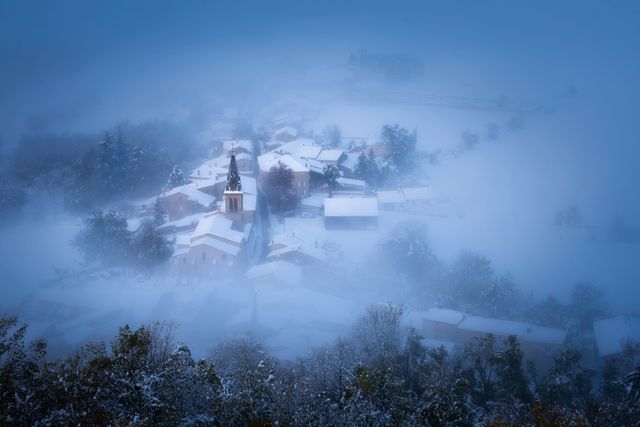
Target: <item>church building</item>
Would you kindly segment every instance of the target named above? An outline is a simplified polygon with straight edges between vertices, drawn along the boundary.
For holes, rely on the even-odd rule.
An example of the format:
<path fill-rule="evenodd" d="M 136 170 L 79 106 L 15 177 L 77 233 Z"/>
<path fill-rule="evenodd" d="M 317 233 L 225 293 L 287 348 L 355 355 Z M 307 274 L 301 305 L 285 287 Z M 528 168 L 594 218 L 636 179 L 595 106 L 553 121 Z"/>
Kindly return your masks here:
<path fill-rule="evenodd" d="M 176 247 L 173 263 L 185 273 L 216 276 L 228 272 L 246 261 L 246 242 L 252 228 L 255 210 L 255 194 L 245 195 L 234 152 L 232 151 L 231 158 L 221 205 L 219 209 L 207 214 L 200 221 L 187 242 Z M 249 210 L 244 209 L 247 199 L 250 203 Z"/>

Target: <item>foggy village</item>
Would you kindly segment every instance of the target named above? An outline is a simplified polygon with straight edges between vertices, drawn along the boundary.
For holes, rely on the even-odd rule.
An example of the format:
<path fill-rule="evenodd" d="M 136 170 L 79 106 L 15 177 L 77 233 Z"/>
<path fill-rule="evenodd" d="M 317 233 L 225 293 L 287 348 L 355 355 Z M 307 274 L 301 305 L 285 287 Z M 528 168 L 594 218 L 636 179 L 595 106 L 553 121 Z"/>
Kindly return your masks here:
<path fill-rule="evenodd" d="M 57 2 L 5 0 L 0 3 L 0 425 L 213 425 L 640 426 L 640 201 L 639 194 L 640 4 L 632 1 L 433 1 L 417 2 L 167 1 Z"/>

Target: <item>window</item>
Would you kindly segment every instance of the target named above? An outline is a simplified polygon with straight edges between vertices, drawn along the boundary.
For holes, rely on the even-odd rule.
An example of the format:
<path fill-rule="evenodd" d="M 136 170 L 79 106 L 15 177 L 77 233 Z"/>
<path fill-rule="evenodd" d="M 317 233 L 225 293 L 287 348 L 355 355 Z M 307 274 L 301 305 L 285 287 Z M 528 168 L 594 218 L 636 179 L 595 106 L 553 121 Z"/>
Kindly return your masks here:
<path fill-rule="evenodd" d="M 202 252 L 202 261 L 204 262 L 206 259 L 206 252 Z"/>

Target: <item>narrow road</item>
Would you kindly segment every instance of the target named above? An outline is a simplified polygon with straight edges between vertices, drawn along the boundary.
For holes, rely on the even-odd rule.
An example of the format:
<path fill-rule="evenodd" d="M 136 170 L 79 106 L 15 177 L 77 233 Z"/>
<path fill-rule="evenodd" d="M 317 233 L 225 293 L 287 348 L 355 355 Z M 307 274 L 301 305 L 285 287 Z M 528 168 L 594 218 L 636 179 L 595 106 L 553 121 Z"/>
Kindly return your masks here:
<path fill-rule="evenodd" d="M 271 237 L 270 222 L 269 212 L 266 198 L 260 184 L 259 177 L 259 168 L 257 159 L 261 152 L 261 147 L 259 141 L 253 140 L 253 149 L 252 166 L 256 178 L 257 188 L 256 212 L 255 215 L 253 230 L 248 243 L 248 251 L 249 263 L 252 265 L 258 264 L 263 261 L 267 254 L 267 249 L 268 243 Z"/>

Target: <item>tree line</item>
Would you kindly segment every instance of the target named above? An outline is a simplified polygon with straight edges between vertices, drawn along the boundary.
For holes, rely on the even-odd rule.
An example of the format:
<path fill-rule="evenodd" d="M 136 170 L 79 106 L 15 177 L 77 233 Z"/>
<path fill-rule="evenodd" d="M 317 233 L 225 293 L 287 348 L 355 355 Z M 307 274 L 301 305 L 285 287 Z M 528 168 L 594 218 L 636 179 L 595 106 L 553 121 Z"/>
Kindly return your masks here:
<path fill-rule="evenodd" d="M 25 342 L 26 325 L 19 325 L 15 317 L 0 318 L 0 424 L 7 425 L 318 425 L 354 426 L 419 425 L 423 426 L 582 425 L 605 425 L 636 426 L 640 417 L 640 352 L 636 350 L 609 360 L 599 372 L 585 367 L 578 351 L 568 348 L 557 354 L 549 372 L 538 378 L 531 363 L 526 363 L 517 338 L 512 336 L 500 341 L 490 334 L 470 341 L 461 352 L 449 353 L 443 348 L 424 347 L 417 332 L 401 327 L 402 307 L 384 304 L 370 306 L 354 327 L 352 334 L 311 352 L 293 362 L 277 360 L 258 343 L 248 339 L 232 339 L 217 343 L 206 358 L 194 359 L 187 345 L 176 343 L 174 323 L 155 323 L 134 329 L 124 325 L 108 346 L 103 342 L 85 344 L 64 360 L 47 360 L 45 341 Z"/>
<path fill-rule="evenodd" d="M 152 193 L 165 184 L 174 166 L 191 160 L 204 154 L 204 148 L 195 143 L 189 131 L 179 124 L 158 121 L 138 124 L 124 124 L 100 134 L 52 134 L 32 133 L 24 135 L 9 158 L 1 177 L 0 196 L 4 202 L 0 208 L 0 215 L 6 215 L 18 211 L 31 197 L 36 199 L 43 194 L 58 194 L 66 210 L 84 212 L 101 208 L 112 202 L 117 202 L 129 197 L 141 197 Z"/>

